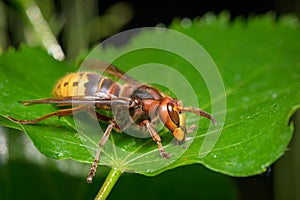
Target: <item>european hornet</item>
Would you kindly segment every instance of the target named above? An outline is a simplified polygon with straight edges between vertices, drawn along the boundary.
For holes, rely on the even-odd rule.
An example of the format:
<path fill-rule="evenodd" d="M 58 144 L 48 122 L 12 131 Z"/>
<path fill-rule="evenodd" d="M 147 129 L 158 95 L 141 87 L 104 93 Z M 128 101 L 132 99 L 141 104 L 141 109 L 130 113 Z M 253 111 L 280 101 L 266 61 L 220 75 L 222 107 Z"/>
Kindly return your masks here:
<path fill-rule="evenodd" d="M 185 112 L 189 112 L 210 119 L 216 126 L 216 120 L 208 113 L 199 108 L 191 107 L 184 107 L 181 101 L 165 95 L 157 89 L 149 85 L 140 83 L 113 65 L 101 62 L 95 67 L 113 78 L 125 80 L 125 84 L 122 85 L 112 79 L 95 72 L 78 72 L 69 74 L 59 80 L 54 88 L 53 95 L 56 97 L 40 99 L 20 101 L 23 105 L 42 104 L 55 104 L 58 106 L 67 106 L 67 107 L 32 120 L 21 120 L 8 116 L 13 121 L 23 124 L 33 124 L 46 119 L 52 116 L 57 116 L 59 117 L 71 115 L 82 111 L 91 112 L 96 108 L 96 110 L 110 110 L 114 115 L 109 116 L 95 112 L 98 120 L 109 123 L 104 134 L 99 142 L 99 144 L 94 161 L 88 174 L 87 182 L 91 183 L 97 168 L 101 150 L 109 137 L 112 129 L 121 132 L 128 129 L 133 125 L 142 131 L 147 132 L 151 135 L 152 139 L 157 143 L 159 152 L 162 158 L 167 158 L 171 155 L 166 153 L 161 143 L 161 139 L 154 127 L 157 120 L 160 120 L 169 131 L 172 132 L 178 143 L 182 143 L 185 139 L 187 132 L 186 125 Z M 127 117 L 122 113 L 128 113 Z"/>

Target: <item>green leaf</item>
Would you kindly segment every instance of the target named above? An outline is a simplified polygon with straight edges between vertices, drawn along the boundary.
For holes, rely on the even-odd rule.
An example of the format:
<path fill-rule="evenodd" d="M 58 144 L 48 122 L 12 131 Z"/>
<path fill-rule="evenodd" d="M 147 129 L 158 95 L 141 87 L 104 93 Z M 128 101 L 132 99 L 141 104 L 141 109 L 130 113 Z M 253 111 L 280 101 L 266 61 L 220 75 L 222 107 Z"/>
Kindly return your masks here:
<path fill-rule="evenodd" d="M 291 116 L 300 105 L 299 81 L 300 75 L 300 59 L 298 55 L 300 49 L 299 36 L 299 22 L 292 17 L 284 17 L 275 22 L 272 15 L 262 16 L 250 19 L 247 23 L 237 20 L 230 25 L 225 21 L 226 13 L 222 13 L 218 18 L 213 18 L 209 15 L 201 19 L 196 19 L 190 28 L 183 28 L 174 21 L 173 28 L 192 37 L 202 44 L 214 59 L 221 72 L 223 80 L 226 86 L 227 103 L 226 121 L 221 135 L 215 148 L 201 161 L 206 166 L 214 170 L 235 176 L 246 176 L 261 173 L 278 158 L 283 155 L 292 136 L 292 124 L 288 124 Z"/>
<path fill-rule="evenodd" d="M 77 152 L 76 159 L 82 161 L 86 160 L 88 157 L 86 148 L 81 146 L 80 147 L 81 141 L 74 133 L 74 129 L 70 122 L 65 119 L 59 120 L 56 118 L 52 118 L 46 121 L 42 124 L 38 124 L 30 126 L 22 126 L 6 118 L 6 114 L 19 118 L 27 119 L 37 117 L 43 114 L 55 111 L 54 107 L 50 105 L 27 107 L 22 106 L 18 101 L 28 99 L 35 99 L 45 97 L 50 97 L 52 88 L 56 80 L 63 76 L 68 70 L 73 70 L 64 63 L 60 63 L 54 60 L 45 52 L 38 48 L 32 49 L 24 47 L 17 52 L 11 50 L 2 55 L 0 60 L 1 72 L 1 79 L 2 81 L 0 85 L 2 95 L 1 102 L 0 100 L 1 112 L 0 121 L 1 125 L 25 131 L 39 151 L 47 156 L 59 159 L 70 158 L 69 152 Z"/>
<path fill-rule="evenodd" d="M 247 23 L 238 20 L 229 25 L 227 17 L 224 13 L 221 17 L 207 16 L 201 19 L 196 19 L 190 23 L 174 21 L 172 28 L 186 34 L 204 46 L 216 63 L 223 79 L 227 101 L 227 109 L 215 111 L 214 115 L 218 120 L 226 112 L 226 118 L 224 124 L 220 121 L 217 127 L 209 128 L 209 121 L 203 118 L 198 124 L 196 116 L 190 115 L 186 116 L 188 127 L 196 122 L 199 127 L 198 131 L 187 136 L 191 139 L 179 147 L 171 142 L 173 136 L 164 128 L 160 133 L 166 151 L 172 153 L 172 157 L 168 159 L 161 159 L 157 150 L 157 145 L 149 138 L 137 138 L 113 132 L 101 155 L 100 164 L 108 165 L 123 171 L 128 171 L 148 175 L 156 175 L 164 171 L 180 166 L 195 163 L 200 163 L 216 171 L 235 176 L 247 176 L 263 172 L 270 164 L 283 155 L 292 135 L 292 124 L 289 124 L 289 118 L 300 105 L 299 79 L 300 75 L 300 59 L 298 55 L 300 48 L 298 36 L 300 31 L 293 18 L 280 20 L 276 22 L 268 16 L 250 19 Z M 1 125 L 25 131 L 39 151 L 48 156 L 59 159 L 69 158 L 82 162 L 92 162 L 101 133 L 92 133 L 94 129 L 83 131 L 78 131 L 78 121 L 74 123 L 71 117 L 64 117 L 59 120 L 53 117 L 34 125 L 20 125 L 10 121 L 5 116 L 10 115 L 16 118 L 25 119 L 32 119 L 57 110 L 52 105 L 37 105 L 25 107 L 16 102 L 20 100 L 51 97 L 51 91 L 55 82 L 67 72 L 74 70 L 68 67 L 66 63 L 60 63 L 54 60 L 40 49 L 23 48 L 17 52 L 11 51 L 4 54 L 0 57 L 1 80 L 0 123 Z M 206 84 L 205 77 L 197 76 L 195 70 L 187 60 L 171 52 L 154 49 L 144 49 L 130 52 L 113 61 L 115 65 L 125 71 L 146 63 L 160 63 L 171 67 L 182 74 L 189 82 L 197 97 L 197 102 L 201 108 L 209 111 L 222 100 L 223 94 L 219 92 L 219 98 L 210 99 L 211 92 Z M 171 38 L 158 37 L 150 31 L 145 30 L 131 39 L 127 45 L 119 48 L 109 46 L 101 50 L 101 57 L 107 59 L 118 56 L 122 52 L 149 41 L 159 45 Z M 180 90 L 185 90 L 185 85 L 175 79 L 171 75 L 160 70 L 161 65 L 153 64 L 158 79 L 174 84 Z M 206 152 L 200 148 L 219 130 L 223 131 L 213 148 Z M 192 96 L 182 97 L 185 105 L 194 104 Z M 180 41 L 173 40 L 169 45 L 173 48 L 182 47 Z M 142 81 L 147 79 L 148 72 L 135 78 Z M 188 53 L 191 57 L 198 56 L 192 49 Z M 158 87 L 170 94 L 164 87 Z M 102 127 L 107 125 L 101 123 Z"/>

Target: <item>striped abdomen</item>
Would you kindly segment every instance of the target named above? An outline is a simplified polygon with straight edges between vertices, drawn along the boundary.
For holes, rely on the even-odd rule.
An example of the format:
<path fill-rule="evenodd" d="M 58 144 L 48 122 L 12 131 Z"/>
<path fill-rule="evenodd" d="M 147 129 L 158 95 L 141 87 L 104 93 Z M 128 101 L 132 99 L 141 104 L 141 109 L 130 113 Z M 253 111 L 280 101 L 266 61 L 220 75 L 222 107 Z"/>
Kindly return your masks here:
<path fill-rule="evenodd" d="M 121 90 L 121 86 L 116 82 L 109 78 L 105 77 L 100 74 L 91 72 L 79 72 L 77 73 L 72 73 L 67 75 L 58 81 L 53 91 L 53 95 L 57 97 L 76 96 L 93 96 L 110 95 L 119 96 L 120 90 Z"/>

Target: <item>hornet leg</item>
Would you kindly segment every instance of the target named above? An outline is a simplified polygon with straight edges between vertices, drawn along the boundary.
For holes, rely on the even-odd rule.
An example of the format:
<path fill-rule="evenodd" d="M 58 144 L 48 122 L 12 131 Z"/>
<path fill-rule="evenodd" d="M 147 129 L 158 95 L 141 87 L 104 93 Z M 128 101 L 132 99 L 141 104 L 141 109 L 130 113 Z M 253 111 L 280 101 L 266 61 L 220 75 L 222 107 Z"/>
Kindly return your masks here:
<path fill-rule="evenodd" d="M 114 121 L 113 123 L 112 121 L 111 123 L 107 128 L 98 145 L 98 148 L 95 156 L 94 161 L 88 174 L 88 175 L 87 179 L 86 179 L 88 183 L 92 183 L 93 178 L 95 175 L 98 164 L 101 151 L 102 148 L 106 142 L 109 137 L 110 134 L 112 129 L 115 125 Z"/>
<path fill-rule="evenodd" d="M 57 117 L 68 116 L 77 113 L 86 109 L 86 107 L 84 106 L 79 106 L 81 107 L 76 107 L 72 108 L 62 109 L 55 112 L 50 113 L 39 118 L 38 118 L 31 120 L 22 120 L 16 119 L 10 116 L 6 116 L 10 119 L 16 122 L 23 124 L 34 124 L 38 122 L 46 119 L 53 116 L 59 116 Z"/>
<path fill-rule="evenodd" d="M 155 130 L 151 125 L 151 123 L 147 120 L 143 121 L 143 122 L 146 126 L 147 129 L 152 137 L 153 140 L 157 143 L 159 152 L 162 158 L 169 158 L 171 155 L 165 152 L 163 147 L 161 143 L 161 139 L 157 132 Z"/>

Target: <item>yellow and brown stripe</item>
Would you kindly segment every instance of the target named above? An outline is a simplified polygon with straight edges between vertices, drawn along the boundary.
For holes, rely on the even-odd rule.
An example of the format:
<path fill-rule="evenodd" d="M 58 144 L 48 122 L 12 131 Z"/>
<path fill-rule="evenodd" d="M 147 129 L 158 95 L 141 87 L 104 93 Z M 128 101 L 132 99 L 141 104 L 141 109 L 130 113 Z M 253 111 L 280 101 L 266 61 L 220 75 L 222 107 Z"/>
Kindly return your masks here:
<path fill-rule="evenodd" d="M 120 96 L 119 95 L 121 88 L 121 86 L 117 83 L 110 79 L 101 75 L 101 74 L 90 72 L 80 72 L 78 73 L 72 73 L 67 75 L 58 81 L 53 91 L 53 95 L 58 97 L 75 96 L 95 96 L 98 94 L 107 94 L 116 96 Z"/>

